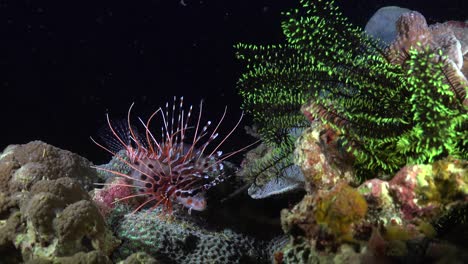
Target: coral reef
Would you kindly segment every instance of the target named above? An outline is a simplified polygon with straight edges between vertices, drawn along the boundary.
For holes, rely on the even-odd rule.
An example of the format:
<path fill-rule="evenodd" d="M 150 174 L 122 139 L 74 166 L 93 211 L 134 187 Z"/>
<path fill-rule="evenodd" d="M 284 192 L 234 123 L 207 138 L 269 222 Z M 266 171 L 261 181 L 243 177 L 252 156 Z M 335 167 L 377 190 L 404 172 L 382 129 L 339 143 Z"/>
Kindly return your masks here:
<path fill-rule="evenodd" d="M 266 130 L 263 134 L 267 142 L 284 138 L 285 132 L 296 127 L 300 119 L 282 118 L 276 116 L 295 116 L 299 102 L 308 101 L 302 108 L 309 120 L 321 120 L 336 131 L 344 149 L 354 155 L 357 174 L 361 179 L 370 179 L 377 173 L 391 175 L 408 163 L 428 163 L 448 155 L 464 158 L 468 157 L 466 137 L 468 114 L 465 102 L 468 84 L 454 62 L 447 56 L 451 48 L 443 49 L 441 45 L 413 47 L 407 50 L 405 45 L 393 45 L 388 49 L 349 23 L 332 1 L 303 1 L 301 8 L 285 13 L 286 17 L 282 24 L 286 44 L 262 46 L 238 44 L 238 57 L 247 63 L 247 70 L 239 82 L 247 109 L 252 109 L 254 120 L 260 123 L 259 131 Z M 278 113 L 270 122 L 256 120 L 256 116 L 264 118 Z M 270 125 L 279 119 L 283 120 L 279 129 Z M 463 35 L 456 40 L 464 40 L 464 29 L 454 35 Z M 291 145 L 286 136 L 285 145 Z"/>
<path fill-rule="evenodd" d="M 93 195 L 93 201 L 97 204 L 100 211 L 103 216 L 107 217 L 115 207 L 117 201 L 122 203 L 135 206 L 138 204 L 135 200 L 135 198 L 131 199 L 124 199 L 133 195 L 133 191 L 131 187 L 126 186 L 126 182 L 123 179 L 116 177 L 113 178 L 109 179 L 104 188 L 94 190 Z"/>
<path fill-rule="evenodd" d="M 94 188 L 94 183 L 98 182 L 99 178 L 95 170 L 90 167 L 91 163 L 78 155 L 68 151 L 57 148 L 40 141 L 33 141 L 23 145 L 10 145 L 0 154 L 0 191 L 9 194 L 29 189 L 32 185 L 40 180 L 47 179 L 52 180 L 63 177 L 68 177 L 76 180 L 87 192 Z"/>
<path fill-rule="evenodd" d="M 107 259 L 120 242 L 112 234 L 101 214 L 84 187 L 91 191 L 91 181 L 97 180 L 97 174 L 90 167 L 90 162 L 76 154 L 53 147 L 42 142 L 35 141 L 24 145 L 8 146 L 2 154 L 0 160 L 0 174 L 2 178 L 2 187 L 0 191 L 0 232 L 1 236 L 0 251 L 10 263 L 25 261 L 59 261 L 61 257 L 74 258 L 75 253 L 83 255 L 80 259 L 90 258 Z M 67 262 L 64 258 L 63 263 L 93 263 L 85 260 Z"/>
<path fill-rule="evenodd" d="M 135 197 L 128 199 L 133 193 L 133 188 L 118 183 L 122 179 L 113 175 L 107 175 L 104 169 L 101 177 L 106 180 L 103 188 L 94 190 L 93 199 L 106 217 L 108 224 L 122 242 L 111 258 L 115 261 L 130 261 L 136 257 L 133 253 L 141 251 L 145 253 L 158 263 L 269 263 L 273 252 L 285 244 L 284 237 L 279 237 L 270 242 L 246 235 L 237 229 L 244 224 L 238 223 L 244 221 L 248 224 L 253 225 L 252 221 L 269 221 L 263 215 L 264 220 L 258 219 L 252 220 L 258 213 L 249 210 L 249 218 L 241 219 L 230 219 L 229 223 L 238 222 L 232 226 L 224 224 L 223 219 L 231 215 L 225 212 L 229 209 L 217 208 L 211 204 L 205 212 L 188 214 L 180 205 L 174 204 L 171 216 L 162 213 L 160 208 L 146 208 L 137 212 L 132 212 L 139 204 L 134 202 Z M 128 168 L 121 165 L 121 161 L 113 157 L 109 164 L 101 165 L 100 168 L 112 168 L 112 171 L 124 173 Z M 231 193 L 231 188 L 219 188 L 208 193 L 209 199 L 224 197 L 223 193 Z M 232 170 L 231 165 L 226 164 L 226 170 Z M 232 177 L 231 180 L 242 180 L 238 177 Z M 238 209 L 240 204 L 232 205 Z"/>
<path fill-rule="evenodd" d="M 112 261 L 104 254 L 100 251 L 91 251 L 86 253 L 84 252 L 79 252 L 75 254 L 72 256 L 64 257 L 60 257 L 50 263 L 71 264 L 112 264 Z"/>
<path fill-rule="evenodd" d="M 295 162 L 301 169 L 307 183 L 305 187 L 310 194 L 316 190 L 326 190 L 331 188 L 341 181 L 345 181 L 353 185 L 357 185 L 355 173 L 352 167 L 353 161 L 353 157 L 340 148 L 340 143 L 337 133 L 328 126 L 322 124 L 318 124 L 311 128 L 305 130 L 302 135 L 298 138 L 295 151 Z"/>
<path fill-rule="evenodd" d="M 283 230 L 292 238 L 290 242 L 281 252 L 281 263 L 338 263 L 343 259 L 360 263 L 374 263 L 379 261 L 396 262 L 407 261 L 411 259 L 419 261 L 448 261 L 463 262 L 468 260 L 463 248 L 464 242 L 456 239 L 460 235 L 450 234 L 454 230 L 466 233 L 467 227 L 466 214 L 468 206 L 467 197 L 468 161 L 447 158 L 430 164 L 416 165 L 408 165 L 403 168 L 390 180 L 370 179 L 356 188 L 351 187 L 343 180 L 330 189 L 321 189 L 310 192 L 293 209 L 284 209 L 281 213 Z M 450 250 L 450 255 L 440 254 L 441 247 Z"/>
<path fill-rule="evenodd" d="M 289 244 L 273 255 L 276 263 L 341 263 L 412 262 L 419 263 L 443 261 L 463 263 L 468 259 L 459 241 L 443 236 L 447 232 L 457 228 L 466 233 L 467 192 L 466 194 L 468 146 L 467 82 L 463 72 L 466 49 L 466 22 L 450 22 L 428 26 L 423 16 L 416 12 L 404 13 L 397 21 L 397 38 L 388 48 L 349 23 L 332 1 L 315 1 L 301 0 L 301 8 L 287 12 L 282 25 L 286 40 L 285 44 L 263 46 L 239 44 L 237 56 L 248 65 L 239 82 L 246 109 L 252 113 L 259 126 L 260 136 L 266 143 L 280 149 L 277 153 L 290 158 L 290 147 L 281 149 L 281 140 L 287 146 L 296 141 L 292 164 L 299 166 L 303 174 L 307 193 L 299 204 L 281 212 L 283 230 L 291 239 Z M 299 103 L 304 101 L 301 111 L 312 124 L 311 128 L 301 130 L 302 136 L 290 137 L 289 132 L 302 124 L 296 116 Z M 273 174 L 268 168 L 281 163 L 274 155 L 268 164 L 259 159 L 259 171 Z M 445 256 L 439 252 L 447 248 L 451 253 Z M 265 121 L 273 115 L 272 120 L 276 127 Z M 280 172 L 276 176 L 286 176 Z"/>
<path fill-rule="evenodd" d="M 468 22 L 456 21 L 450 21 L 428 25 L 423 15 L 416 11 L 412 11 L 401 15 L 396 23 L 397 34 L 395 40 L 391 43 L 388 51 L 390 60 L 393 63 L 401 64 L 407 59 L 410 49 L 414 48 L 419 49 L 429 47 L 433 52 L 439 50 L 456 66 L 455 68 L 461 71 L 465 77 L 464 81 L 465 83 L 468 70 L 468 65 L 465 63 L 468 59 Z M 465 105 L 468 103 L 466 100 Z"/>
<path fill-rule="evenodd" d="M 287 234 L 298 235 L 314 241 L 315 247 L 322 250 L 336 247 L 336 243 L 343 241 L 354 241 L 353 225 L 363 220 L 367 212 L 367 203 L 363 196 L 356 190 L 345 183 L 341 182 L 329 191 L 320 191 L 313 195 L 306 195 L 302 201 L 291 210 L 285 209 L 281 212 L 283 229 Z"/>
<path fill-rule="evenodd" d="M 117 236 L 124 242 L 117 252 L 117 259 L 124 258 L 137 251 L 144 251 L 162 263 L 268 263 L 269 259 L 267 248 L 265 243 L 227 229 L 216 231 L 203 228 L 203 223 L 199 220 L 194 222 L 195 216 L 189 217 L 174 211 L 174 217 L 170 220 L 161 217 L 159 208 L 151 211 L 144 211 L 133 214 L 124 214 L 123 219 L 115 220 Z"/>
<path fill-rule="evenodd" d="M 138 252 L 131 255 L 123 261 L 117 262 L 120 264 L 157 264 L 162 263 L 155 260 L 155 259 L 146 253 L 142 252 Z"/>
<path fill-rule="evenodd" d="M 464 160 L 460 160 L 449 158 L 437 161 L 432 164 L 408 165 L 404 167 L 389 181 L 371 180 L 365 182 L 357 188 L 363 193 L 367 200 L 372 201 L 372 207 L 375 210 L 372 217 L 382 223 L 408 223 L 414 220 L 428 222 L 432 222 L 441 217 L 444 213 L 459 205 L 459 203 L 467 203 L 463 200 L 468 194 L 467 184 L 468 180 L 468 162 Z"/>
<path fill-rule="evenodd" d="M 21 198 L 18 206 L 20 210 L 11 215 L 6 221 L 6 229 L 11 225 L 15 224 L 17 228 L 9 236 L 9 240 L 21 253 L 22 258 L 26 260 L 39 258 L 52 259 L 62 256 L 69 256 L 81 252 L 87 252 L 94 249 L 100 251 L 105 255 L 109 255 L 118 246 L 119 242 L 107 227 L 103 218 L 87 193 L 75 182 L 69 178 L 60 178 L 52 181 L 44 180 L 37 182 L 25 196 Z"/>
<path fill-rule="evenodd" d="M 115 156 L 107 165 L 95 166 L 82 157 L 39 141 L 7 147 L 0 155 L 0 263 L 272 263 L 468 263 L 468 249 L 464 240 L 468 231 L 468 116 L 467 81 L 468 27 L 466 22 L 447 22 L 428 26 L 423 16 L 415 11 L 403 13 L 396 22 L 396 38 L 387 48 L 349 23 L 332 1 L 301 0 L 301 8 L 285 13 L 286 20 L 282 23 L 286 44 L 263 46 L 239 44 L 237 56 L 249 66 L 239 81 L 244 107 L 259 127 L 250 131 L 264 142 L 247 154 L 236 177 L 229 178 L 232 185 L 221 184 L 227 175 L 234 175 L 236 168 L 224 162 L 225 157 L 215 150 L 206 157 L 202 155 L 207 145 L 216 138 L 215 133 L 197 123 L 193 146 L 204 136 L 208 138 L 199 151 L 184 149 L 183 134 L 192 126 L 187 124 L 191 110 L 182 111 L 178 121 L 173 112 L 160 110 L 164 117 L 163 140 L 167 146 L 161 147 L 148 130 L 150 119 L 145 127 L 146 139 L 137 137 L 129 123 L 124 127 L 109 125 L 116 144 L 108 148 L 96 143 Z M 281 204 L 280 221 L 276 210 L 276 222 L 266 212 L 266 201 L 280 201 L 276 194 L 288 195 L 288 204 Z M 263 211 L 241 203 L 233 197 L 247 189 L 250 204 L 265 202 Z M 259 222 L 268 233 L 263 237 L 251 231 Z M 278 236 L 271 227 L 282 228 L 284 234 Z M 294 206 L 293 190 L 301 200 Z M 104 188 L 94 189 L 93 184 L 101 181 Z M 204 203 L 195 205 L 195 198 Z"/>

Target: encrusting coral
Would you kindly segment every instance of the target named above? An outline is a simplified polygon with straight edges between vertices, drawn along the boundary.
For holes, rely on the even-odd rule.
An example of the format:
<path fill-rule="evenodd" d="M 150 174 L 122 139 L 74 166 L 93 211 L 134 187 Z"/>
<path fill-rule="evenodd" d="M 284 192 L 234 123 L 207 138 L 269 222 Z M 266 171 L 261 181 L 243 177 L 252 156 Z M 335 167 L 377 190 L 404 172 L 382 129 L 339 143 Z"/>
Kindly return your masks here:
<path fill-rule="evenodd" d="M 319 249 L 334 247 L 338 243 L 343 241 L 354 242 L 353 234 L 354 230 L 353 225 L 363 220 L 367 212 L 367 203 L 363 196 L 355 189 L 351 187 L 343 181 L 330 190 L 324 190 L 312 195 L 306 195 L 302 201 L 291 210 L 284 209 L 282 212 L 282 222 L 284 231 L 289 234 L 295 235 L 299 234 L 315 242 L 315 246 Z"/>
<path fill-rule="evenodd" d="M 441 241 L 440 236 L 450 241 L 459 241 L 446 235 L 455 230 L 466 230 L 467 195 L 468 167 L 467 161 L 448 158 L 431 164 L 411 165 L 405 166 L 390 180 L 372 179 L 365 182 L 356 188 L 352 188 L 343 180 L 331 188 L 315 189 L 304 196 L 303 200 L 292 209 L 282 209 L 282 225 L 285 232 L 292 238 L 290 243 L 281 251 L 283 263 L 296 263 L 301 259 L 306 263 L 317 261 L 327 262 L 339 258 L 352 258 L 354 262 L 383 260 L 390 261 L 404 261 L 411 258 L 437 260 L 447 259 L 460 261 L 465 258 L 458 247 L 447 242 Z M 448 246 L 452 253 L 448 257 L 432 251 Z M 347 244 L 353 246 L 354 250 L 348 251 Z M 312 184 L 308 181 L 314 179 L 307 178 L 306 184 Z"/>
<path fill-rule="evenodd" d="M 172 219 L 168 220 L 161 217 L 159 208 L 151 211 L 144 211 L 133 214 L 123 214 L 114 220 L 117 235 L 123 242 L 116 255 L 117 259 L 124 258 L 137 251 L 143 251 L 149 254 L 157 260 L 163 263 L 169 262 L 172 263 L 268 263 L 269 259 L 268 246 L 265 242 L 259 241 L 251 237 L 237 233 L 231 230 L 227 229 L 217 231 L 204 228 L 203 220 L 193 217 L 186 216 L 183 212 L 175 211 Z M 124 206 L 117 209 L 125 212 Z"/>
<path fill-rule="evenodd" d="M 356 180 L 355 173 L 352 167 L 353 157 L 341 149 L 336 132 L 326 125 L 318 124 L 304 131 L 302 135 L 297 139 L 294 155 L 294 161 L 299 166 L 303 173 L 306 182 L 305 187 L 306 191 L 312 193 L 317 190 L 327 190 L 332 188 L 340 182 L 345 180 L 348 184 L 355 185 L 359 184 Z"/>

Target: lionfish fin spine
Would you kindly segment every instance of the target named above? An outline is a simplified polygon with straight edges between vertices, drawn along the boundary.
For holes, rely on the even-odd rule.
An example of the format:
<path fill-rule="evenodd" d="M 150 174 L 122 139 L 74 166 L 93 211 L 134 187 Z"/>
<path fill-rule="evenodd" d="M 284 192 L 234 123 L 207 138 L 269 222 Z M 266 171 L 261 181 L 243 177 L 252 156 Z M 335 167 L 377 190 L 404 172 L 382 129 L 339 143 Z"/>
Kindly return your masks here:
<path fill-rule="evenodd" d="M 223 139 L 215 148 L 208 156 L 212 156 L 218 149 L 231 135 L 239 125 L 242 120 L 244 113 L 242 112 L 240 117 L 238 121 L 234 127 L 228 134 L 228 135 L 223 138 Z"/>
<path fill-rule="evenodd" d="M 137 146 L 137 149 L 141 149 L 142 146 L 141 145 L 131 125 L 131 121 L 130 117 L 131 115 L 131 111 L 134 105 L 134 102 L 132 102 L 131 106 L 129 108 L 127 115 L 128 128 L 134 142 Z"/>

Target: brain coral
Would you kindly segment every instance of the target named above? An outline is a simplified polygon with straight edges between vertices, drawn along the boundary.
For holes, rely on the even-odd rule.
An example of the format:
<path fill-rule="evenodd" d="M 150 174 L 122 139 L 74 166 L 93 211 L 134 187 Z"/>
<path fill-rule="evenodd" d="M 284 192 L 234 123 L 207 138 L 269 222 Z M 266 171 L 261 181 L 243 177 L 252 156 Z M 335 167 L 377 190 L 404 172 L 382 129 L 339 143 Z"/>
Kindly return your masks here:
<path fill-rule="evenodd" d="M 91 162 L 80 156 L 69 151 L 60 149 L 40 141 L 34 141 L 21 145 L 10 145 L 4 151 L 0 153 L 0 192 L 11 193 L 27 190 L 36 182 L 43 179 L 48 179 L 52 180 L 62 177 L 67 177 L 75 179 L 85 190 L 89 191 L 95 188 L 93 184 L 99 180 L 98 176 L 95 170 L 90 167 Z"/>
<path fill-rule="evenodd" d="M 57 148 L 39 141 L 35 141 L 22 145 L 12 145 L 6 148 L 0 155 L 0 263 L 42 262 L 59 261 L 56 263 L 67 263 L 60 258 L 69 258 L 72 263 L 81 263 L 71 259 L 106 259 L 120 242 L 113 236 L 98 209 L 87 192 L 92 189 L 93 185 L 98 179 L 97 173 L 90 168 L 91 162 L 71 152 Z"/>
<path fill-rule="evenodd" d="M 89 195 L 76 182 L 69 178 L 60 178 L 56 180 L 44 180 L 37 182 L 19 204 L 21 216 L 21 220 L 24 230 L 14 234 L 14 244 L 21 252 L 23 258 L 27 260 L 37 258 L 54 259 L 60 256 L 70 256 L 81 251 L 86 252 L 93 250 L 101 250 L 106 256 L 110 254 L 119 243 L 108 228 L 97 207 L 92 203 Z"/>

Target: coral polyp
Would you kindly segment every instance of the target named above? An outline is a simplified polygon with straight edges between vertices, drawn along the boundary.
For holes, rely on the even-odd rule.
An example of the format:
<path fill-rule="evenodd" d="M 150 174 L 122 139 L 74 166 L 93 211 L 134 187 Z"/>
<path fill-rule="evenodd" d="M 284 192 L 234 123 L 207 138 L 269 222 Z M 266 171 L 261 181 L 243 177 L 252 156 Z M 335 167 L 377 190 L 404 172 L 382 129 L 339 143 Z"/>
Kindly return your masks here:
<path fill-rule="evenodd" d="M 227 107 L 215 128 L 211 128 L 212 124 L 210 120 L 201 126 L 203 102 L 199 105 L 198 117 L 192 123 L 192 105 L 187 111 L 183 105 L 183 97 L 180 98 L 178 108 L 176 107 L 177 101 L 175 96 L 173 104 L 166 103 L 165 108 L 159 108 L 150 116 L 146 122 L 139 118 L 141 125 L 144 129 L 144 133 L 140 134 L 132 123 L 131 112 L 133 105 L 129 108 L 126 122 L 112 122 L 107 114 L 109 133 L 104 138 L 107 143 L 106 146 L 93 140 L 96 144 L 113 155 L 120 161 L 130 168 L 129 173 L 123 173 L 119 171 L 101 167 L 94 168 L 111 173 L 126 180 L 116 184 L 134 189 L 133 194 L 120 198 L 119 201 L 143 196 L 143 202 L 136 207 L 135 212 L 146 207 L 155 208 L 162 205 L 164 213 L 172 214 L 174 202 L 182 205 L 189 209 L 189 214 L 192 210 L 203 211 L 206 207 L 206 201 L 205 194 L 207 190 L 222 182 L 229 176 L 224 173 L 222 161 L 243 150 L 242 149 L 223 155 L 219 148 L 238 126 L 242 119 L 242 114 L 236 125 L 225 137 L 218 140 L 218 129 L 226 115 Z M 150 131 L 151 123 L 156 116 L 160 116 L 162 124 L 160 137 L 156 138 L 156 134 Z M 215 140 L 219 143 L 212 144 Z"/>

